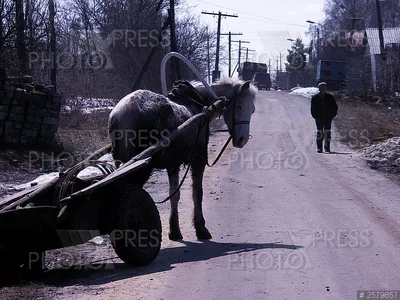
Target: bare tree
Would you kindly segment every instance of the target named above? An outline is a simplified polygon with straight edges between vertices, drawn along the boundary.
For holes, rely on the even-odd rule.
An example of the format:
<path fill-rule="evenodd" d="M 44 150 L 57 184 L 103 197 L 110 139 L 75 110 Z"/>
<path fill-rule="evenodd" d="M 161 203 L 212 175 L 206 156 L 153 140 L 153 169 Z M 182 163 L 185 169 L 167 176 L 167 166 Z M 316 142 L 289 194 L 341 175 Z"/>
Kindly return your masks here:
<path fill-rule="evenodd" d="M 387 60 L 381 64 L 380 69 L 380 73 L 377 82 L 378 88 L 381 92 L 385 93 L 392 93 L 400 91 L 400 46 L 397 44 L 391 44 L 386 47 L 387 55 Z"/>
<path fill-rule="evenodd" d="M 323 23 L 323 33 L 324 47 L 321 59 L 342 60 L 346 60 L 349 67 L 348 80 L 354 86 L 360 85 L 366 95 L 371 85 L 371 64 L 368 57 L 364 57 L 367 44 L 365 40 L 355 46 L 351 43 L 355 42 L 353 30 L 361 32 L 357 35 L 364 37 L 363 30 L 377 27 L 377 13 L 375 1 L 365 0 L 326 0 L 324 9 L 326 14 L 326 18 Z M 381 11 L 383 24 L 383 28 L 400 27 L 400 2 L 397 0 L 386 0 L 381 3 Z M 378 73 L 379 75 L 378 86 L 381 91 L 389 92 L 396 82 L 397 66 L 392 52 L 392 63 L 383 63 Z"/>
<path fill-rule="evenodd" d="M 61 13 L 59 43 L 63 51 L 68 51 L 69 57 L 78 61 L 77 66 L 60 70 L 59 77 L 63 91 L 72 91 L 85 96 L 98 95 L 119 97 L 128 93 L 150 50 L 154 47 L 159 46 L 155 38 L 160 32 L 163 17 L 161 11 L 156 12 L 158 0 L 149 1 L 107 0 L 68 0 L 61 9 L 67 13 Z M 159 66 L 163 52 L 163 47 L 159 47 L 157 53 L 144 79 L 142 87 L 153 89 L 159 88 Z M 71 88 L 63 88 L 67 86 L 74 86 Z"/>
<path fill-rule="evenodd" d="M 50 52 L 52 61 L 51 66 L 51 76 L 50 74 L 52 84 L 55 88 L 56 90 L 57 84 L 57 75 L 56 54 L 56 39 L 55 18 L 55 9 L 54 0 L 49 0 L 49 13 L 50 35 Z"/>
<path fill-rule="evenodd" d="M 19 73 L 21 74 L 25 74 L 27 69 L 26 65 L 26 59 L 25 36 L 25 24 L 23 6 L 23 0 L 15 0 L 15 12 L 16 22 L 15 20 L 16 28 L 16 46 L 17 52 Z"/>
<path fill-rule="evenodd" d="M 161 30 L 168 17 L 168 1 L 163 1 L 159 7 L 160 0 L 65 0 L 57 2 L 53 0 L 0 0 L 0 12 L 2 19 L 0 26 L 0 68 L 6 69 L 13 75 L 29 72 L 37 81 L 50 81 L 56 86 L 59 93 L 70 96 L 77 95 L 83 96 L 120 97 L 130 92 L 131 88 L 150 53 L 156 49 L 140 87 L 160 91 L 160 74 L 159 69 L 162 57 L 171 50 L 169 29 Z M 215 32 L 207 33 L 207 29 L 192 14 L 177 19 L 176 29 L 179 52 L 188 57 L 203 74 L 207 75 L 207 40 L 210 41 L 210 57 L 214 60 L 216 36 Z M 182 66 L 183 77 L 190 79 L 191 73 Z M 180 7 L 182 1 L 175 1 L 178 14 L 182 14 Z"/>
<path fill-rule="evenodd" d="M 188 14 L 184 16 L 184 17 L 177 21 L 176 30 L 177 28 L 177 39 L 178 51 L 189 59 L 200 72 L 206 77 L 208 73 L 208 49 L 210 52 L 211 61 L 215 59 L 216 49 L 216 42 L 217 36 L 216 32 L 209 31 L 205 25 L 201 23 L 199 19 L 192 15 Z M 183 66 L 182 78 L 194 78 L 193 73 Z M 210 45 L 209 49 L 207 47 L 207 39 L 209 39 Z M 221 53 L 227 47 L 221 47 Z"/>
<path fill-rule="evenodd" d="M 1 18 L 0 27 L 0 80 L 5 78 L 6 70 L 7 66 L 6 63 L 6 59 L 9 55 L 7 49 L 12 48 L 12 43 L 11 39 L 14 27 L 14 21 L 12 15 L 14 8 L 14 2 L 11 0 L 0 0 L 0 14 Z"/>

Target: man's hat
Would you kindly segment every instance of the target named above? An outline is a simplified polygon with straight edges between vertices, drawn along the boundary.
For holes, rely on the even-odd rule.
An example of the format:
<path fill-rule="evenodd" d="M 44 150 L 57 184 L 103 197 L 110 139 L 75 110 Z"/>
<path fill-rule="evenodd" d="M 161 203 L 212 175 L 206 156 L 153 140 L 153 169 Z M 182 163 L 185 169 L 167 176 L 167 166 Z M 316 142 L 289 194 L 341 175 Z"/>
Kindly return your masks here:
<path fill-rule="evenodd" d="M 325 82 L 320 82 L 318 85 L 319 88 L 322 84 L 323 85 L 327 86 L 327 83 Z"/>

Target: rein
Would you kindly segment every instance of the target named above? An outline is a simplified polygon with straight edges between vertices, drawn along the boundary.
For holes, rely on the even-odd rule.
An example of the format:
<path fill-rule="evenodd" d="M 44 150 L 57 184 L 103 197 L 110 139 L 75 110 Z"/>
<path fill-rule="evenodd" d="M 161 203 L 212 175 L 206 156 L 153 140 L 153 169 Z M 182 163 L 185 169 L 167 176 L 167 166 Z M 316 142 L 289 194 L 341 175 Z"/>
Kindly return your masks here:
<path fill-rule="evenodd" d="M 178 81 L 174 82 L 171 92 L 167 96 L 172 100 L 175 98 L 182 98 L 182 97 L 190 99 L 193 102 L 203 107 L 203 108 L 207 108 L 213 105 L 213 102 L 208 106 L 206 105 L 204 100 L 190 82 L 183 80 Z M 210 164 L 207 157 L 207 167 L 213 167 L 217 163 L 232 139 L 232 132 L 228 131 L 230 135 L 217 157 L 212 164 Z M 236 100 L 233 100 L 234 107 L 232 114 L 233 126 L 245 124 L 249 124 L 249 121 L 236 121 L 236 115 L 235 117 L 236 107 Z M 225 109 L 233 104 L 229 102 Z M 196 145 L 198 143 L 199 133 L 196 139 Z M 200 131 L 204 127 L 204 123 L 200 128 Z M 221 116 L 223 111 L 221 111 L 220 118 Z"/>
<path fill-rule="evenodd" d="M 203 121 L 202 124 L 200 124 L 197 134 L 195 145 L 193 148 L 191 156 L 190 161 L 185 171 L 185 173 L 181 181 L 178 186 L 173 193 L 168 196 L 167 198 L 162 201 L 158 202 L 155 201 L 156 204 L 161 204 L 166 202 L 172 198 L 180 189 L 184 182 L 188 173 L 189 169 L 192 164 L 197 147 L 201 131 L 207 122 Z"/>
<path fill-rule="evenodd" d="M 168 97 L 172 100 L 175 98 L 179 98 L 184 97 L 188 98 L 192 101 L 200 105 L 204 108 L 208 108 L 214 105 L 212 103 L 208 106 L 204 104 L 204 101 L 195 88 L 187 81 L 181 80 L 174 83 L 173 88 L 169 94 L 168 93 Z M 161 204 L 166 202 L 172 198 L 180 189 L 184 182 L 188 173 L 190 166 L 192 165 L 201 132 L 205 125 L 209 125 L 207 121 L 203 121 L 199 126 L 196 138 L 195 145 L 193 148 L 191 156 L 190 161 L 180 182 L 178 186 L 173 193 L 168 196 L 167 198 L 162 201 L 157 202 L 155 201 L 156 204 Z M 207 157 L 207 166 L 211 167 L 215 165 L 219 160 L 232 138 L 231 132 L 230 135 L 219 154 L 213 163 L 210 165 Z M 189 88 L 190 92 L 194 92 L 192 97 L 186 94 Z M 235 112 L 232 113 L 235 114 Z"/>
<path fill-rule="evenodd" d="M 211 165 L 209 164 L 208 159 L 207 157 L 207 166 L 209 167 L 213 167 L 219 160 L 226 148 L 232 139 L 232 138 L 231 134 L 228 139 L 224 145 L 222 149 L 217 157 Z"/>

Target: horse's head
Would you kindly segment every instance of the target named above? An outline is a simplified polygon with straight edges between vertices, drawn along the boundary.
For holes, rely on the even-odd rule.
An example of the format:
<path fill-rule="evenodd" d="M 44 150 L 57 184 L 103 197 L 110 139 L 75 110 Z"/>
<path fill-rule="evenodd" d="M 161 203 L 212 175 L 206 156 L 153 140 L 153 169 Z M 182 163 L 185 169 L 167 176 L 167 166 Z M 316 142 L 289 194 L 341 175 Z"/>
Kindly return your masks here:
<path fill-rule="evenodd" d="M 250 137 L 250 120 L 252 115 L 255 111 L 255 99 L 257 90 L 251 83 L 251 81 L 247 81 L 245 82 L 235 83 L 233 86 L 234 93 L 229 97 L 229 103 L 224 112 L 223 115 L 225 122 L 227 125 L 233 141 L 232 142 L 234 147 L 241 148 L 247 143 Z"/>

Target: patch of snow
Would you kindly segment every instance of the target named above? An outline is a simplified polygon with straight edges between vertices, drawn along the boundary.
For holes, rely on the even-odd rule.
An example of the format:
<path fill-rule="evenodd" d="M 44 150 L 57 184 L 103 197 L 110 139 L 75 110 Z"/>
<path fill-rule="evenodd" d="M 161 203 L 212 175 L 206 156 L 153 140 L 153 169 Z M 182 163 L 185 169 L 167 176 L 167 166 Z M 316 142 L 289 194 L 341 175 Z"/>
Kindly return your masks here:
<path fill-rule="evenodd" d="M 294 87 L 290 90 L 293 91 L 304 87 L 297 86 L 295 87 Z"/>
<path fill-rule="evenodd" d="M 88 242 L 93 244 L 96 245 L 100 245 L 104 244 L 105 241 L 103 237 L 99 236 L 96 236 L 96 237 L 88 241 Z"/>
<path fill-rule="evenodd" d="M 13 186 L 12 185 L 11 189 L 17 191 L 21 191 L 25 189 L 29 188 L 33 186 L 40 185 L 44 184 L 50 181 L 59 176 L 59 173 L 57 172 L 54 172 L 50 173 L 41 175 L 35 179 L 27 183 L 19 185 Z"/>
<path fill-rule="evenodd" d="M 62 113 L 70 113 L 72 109 L 71 108 L 71 107 L 67 105 L 63 105 L 61 109 Z"/>
<path fill-rule="evenodd" d="M 369 163 L 377 164 L 384 166 L 395 166 L 400 167 L 400 137 L 395 137 L 387 140 L 383 142 L 373 145 L 363 149 L 363 153 Z"/>
<path fill-rule="evenodd" d="M 79 97 L 75 98 L 66 100 L 62 108 L 62 113 L 70 113 L 74 109 L 79 111 L 85 114 L 89 114 L 95 111 L 102 111 L 109 110 L 113 109 L 118 101 L 114 99 L 100 98 L 88 98 Z"/>
<path fill-rule="evenodd" d="M 21 191 L 28 188 L 33 187 L 31 186 L 41 185 L 51 181 L 59 176 L 59 172 L 54 172 L 41 175 L 35 179 L 27 183 L 13 186 L 11 185 L 1 185 L 0 183 L 0 188 L 11 191 Z M 87 167 L 78 174 L 77 178 L 90 177 L 100 175 L 102 175 L 102 173 L 98 168 L 94 167 Z M 108 162 L 115 167 L 115 163 L 114 162 L 111 154 L 106 154 L 99 158 L 99 160 Z"/>
<path fill-rule="evenodd" d="M 111 110 L 115 107 L 113 106 L 106 106 L 108 107 L 103 107 L 87 108 L 81 109 L 81 112 L 85 114 L 90 114 L 96 111 L 102 111 Z"/>
<path fill-rule="evenodd" d="M 13 189 L 13 187 L 11 185 L 2 183 L 0 181 L 0 194 L 2 195 L 6 193 L 7 193 Z"/>
<path fill-rule="evenodd" d="M 299 95 L 308 98 L 310 98 L 315 95 L 319 93 L 319 89 L 315 87 L 309 87 L 305 88 L 298 88 L 294 90 L 289 94 L 294 95 Z"/>

